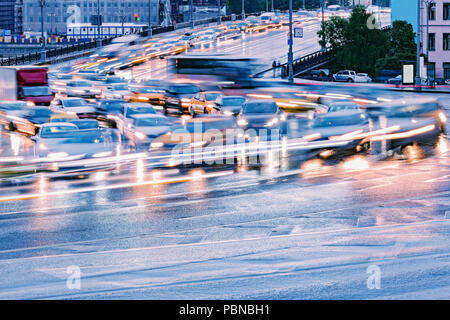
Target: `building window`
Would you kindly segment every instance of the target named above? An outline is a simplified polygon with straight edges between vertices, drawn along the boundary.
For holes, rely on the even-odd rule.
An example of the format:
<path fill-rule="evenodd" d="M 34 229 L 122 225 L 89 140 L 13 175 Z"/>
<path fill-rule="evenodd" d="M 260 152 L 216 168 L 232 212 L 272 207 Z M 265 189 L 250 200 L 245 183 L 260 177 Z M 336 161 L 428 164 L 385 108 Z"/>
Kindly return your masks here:
<path fill-rule="evenodd" d="M 435 33 L 429 33 L 428 36 L 428 50 L 431 51 L 435 51 Z"/>
<path fill-rule="evenodd" d="M 443 6 L 443 20 L 450 20 L 450 3 L 444 3 Z"/>
<path fill-rule="evenodd" d="M 431 3 L 428 8 L 428 19 L 431 20 L 435 20 L 436 18 L 436 5 L 435 3 Z"/>
<path fill-rule="evenodd" d="M 443 50 L 448 51 L 450 50 L 450 34 L 448 33 L 444 33 L 443 36 Z"/>
<path fill-rule="evenodd" d="M 429 79 L 433 79 L 434 81 L 435 77 L 435 63 L 431 62 L 430 61 L 427 65 L 427 78 Z"/>
<path fill-rule="evenodd" d="M 444 79 L 450 79 L 450 63 L 443 63 L 444 75 Z"/>

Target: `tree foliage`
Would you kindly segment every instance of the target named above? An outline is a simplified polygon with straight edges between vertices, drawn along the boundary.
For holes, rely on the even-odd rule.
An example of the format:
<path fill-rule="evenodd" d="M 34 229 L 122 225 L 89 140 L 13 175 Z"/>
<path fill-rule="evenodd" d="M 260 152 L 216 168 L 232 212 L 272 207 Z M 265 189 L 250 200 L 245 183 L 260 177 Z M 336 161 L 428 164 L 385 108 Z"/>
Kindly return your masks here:
<path fill-rule="evenodd" d="M 352 12 L 351 17 L 347 20 L 337 17 L 333 17 L 322 25 L 318 33 L 319 37 L 319 43 L 323 46 L 328 47 L 334 50 L 335 54 L 334 68 L 337 70 L 346 69 L 351 69 L 360 72 L 364 72 L 374 76 L 376 73 L 375 65 L 378 59 L 386 56 L 389 46 L 389 38 L 384 31 L 374 28 L 368 28 L 368 22 L 371 15 L 365 11 L 362 7 L 356 7 Z"/>

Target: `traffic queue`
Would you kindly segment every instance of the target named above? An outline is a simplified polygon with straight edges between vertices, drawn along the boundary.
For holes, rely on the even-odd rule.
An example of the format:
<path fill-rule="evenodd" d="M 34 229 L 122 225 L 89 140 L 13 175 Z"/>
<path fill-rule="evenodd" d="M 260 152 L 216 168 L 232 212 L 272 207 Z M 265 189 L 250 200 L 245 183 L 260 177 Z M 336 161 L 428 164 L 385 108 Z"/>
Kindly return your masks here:
<path fill-rule="evenodd" d="M 109 76 L 101 80 L 85 80 L 93 74 L 73 73 L 72 78 L 63 80 L 52 74 L 49 80 L 51 89 L 55 95 L 49 106 L 32 104 L 18 100 L 0 101 L 0 124 L 6 132 L 22 135 L 33 142 L 33 158 L 53 163 L 86 159 L 97 160 L 139 153 L 149 157 L 164 157 L 163 165 L 173 166 L 179 164 L 188 165 L 192 155 L 201 155 L 203 164 L 209 164 L 211 160 L 236 159 L 245 154 L 263 154 L 283 150 L 292 155 L 300 154 L 306 159 L 317 157 L 327 158 L 362 153 L 390 155 L 396 152 L 400 153 L 410 145 L 434 146 L 445 129 L 446 117 L 441 105 L 435 100 L 429 98 L 392 100 L 388 99 L 371 100 L 364 96 L 350 95 L 327 88 L 292 86 L 285 83 L 268 82 L 263 80 L 251 88 L 237 88 L 218 83 L 212 87 L 211 83 L 192 83 L 180 81 L 152 81 L 137 83 L 115 76 Z"/>

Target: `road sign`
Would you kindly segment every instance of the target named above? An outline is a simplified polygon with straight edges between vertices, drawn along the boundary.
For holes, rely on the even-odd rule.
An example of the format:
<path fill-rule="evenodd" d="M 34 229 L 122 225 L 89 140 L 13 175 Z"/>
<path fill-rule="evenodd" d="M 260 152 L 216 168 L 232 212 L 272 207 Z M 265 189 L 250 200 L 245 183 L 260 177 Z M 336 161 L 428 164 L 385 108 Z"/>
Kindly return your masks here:
<path fill-rule="evenodd" d="M 294 29 L 294 37 L 297 38 L 303 38 L 303 28 L 299 27 L 295 28 Z"/>

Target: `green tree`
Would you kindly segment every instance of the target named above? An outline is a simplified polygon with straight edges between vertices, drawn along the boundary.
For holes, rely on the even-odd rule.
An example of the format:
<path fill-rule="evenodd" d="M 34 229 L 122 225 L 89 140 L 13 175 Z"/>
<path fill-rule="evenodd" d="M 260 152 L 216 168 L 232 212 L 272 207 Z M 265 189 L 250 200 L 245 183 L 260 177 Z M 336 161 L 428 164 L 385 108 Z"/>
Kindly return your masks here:
<path fill-rule="evenodd" d="M 344 69 L 351 69 L 360 72 L 364 72 L 374 76 L 376 73 L 375 65 L 378 59 L 386 55 L 388 48 L 388 37 L 384 31 L 377 29 L 368 27 L 367 23 L 371 15 L 365 11 L 362 7 L 356 7 L 352 12 L 351 16 L 348 20 L 338 17 L 333 17 L 322 25 L 318 33 L 319 37 L 319 43 L 323 46 L 333 49 L 335 56 L 333 68 L 337 70 Z"/>
<path fill-rule="evenodd" d="M 415 34 L 412 25 L 405 21 L 398 20 L 393 22 L 392 28 L 390 33 L 389 46 L 385 56 L 377 60 L 376 66 L 377 70 L 386 69 L 392 69 L 399 70 L 402 68 L 402 64 L 406 62 L 415 62 L 416 56 L 416 51 Z"/>

